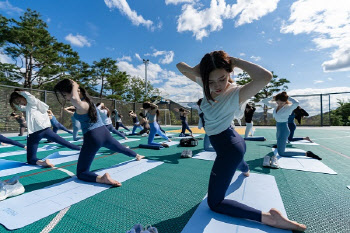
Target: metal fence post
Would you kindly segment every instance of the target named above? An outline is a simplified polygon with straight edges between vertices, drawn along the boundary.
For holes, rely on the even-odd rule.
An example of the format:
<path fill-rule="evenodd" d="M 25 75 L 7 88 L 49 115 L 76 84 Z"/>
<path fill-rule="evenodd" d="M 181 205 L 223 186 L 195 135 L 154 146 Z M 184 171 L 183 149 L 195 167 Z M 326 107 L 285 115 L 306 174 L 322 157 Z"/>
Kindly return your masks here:
<path fill-rule="evenodd" d="M 323 105 L 322 98 L 322 94 L 320 94 L 320 99 L 321 113 L 321 126 L 323 126 Z"/>
<path fill-rule="evenodd" d="M 44 103 L 47 103 L 47 91 L 45 89 L 44 94 Z"/>
<path fill-rule="evenodd" d="M 330 98 L 330 94 L 329 96 L 329 126 L 331 126 L 331 107 Z"/>

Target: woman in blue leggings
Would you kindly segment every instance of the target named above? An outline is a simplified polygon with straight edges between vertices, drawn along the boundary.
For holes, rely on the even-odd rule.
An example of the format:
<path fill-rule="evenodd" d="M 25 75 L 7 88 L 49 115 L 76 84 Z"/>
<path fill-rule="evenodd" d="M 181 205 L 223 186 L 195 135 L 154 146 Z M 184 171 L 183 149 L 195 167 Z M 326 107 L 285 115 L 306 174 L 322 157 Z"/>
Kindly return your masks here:
<path fill-rule="evenodd" d="M 140 124 L 139 120 L 136 114 L 137 113 L 134 113 L 131 109 L 129 112 L 129 116 L 132 118 L 133 122 L 132 136 L 133 135 L 137 134 L 136 133 L 136 131 L 139 127 L 140 130 L 144 130 L 143 129 Z"/>
<path fill-rule="evenodd" d="M 156 134 L 160 135 L 162 137 L 169 142 L 171 142 L 171 141 L 160 129 L 158 124 L 156 120 L 158 106 L 154 104 L 149 102 L 145 102 L 144 104 L 143 102 L 143 108 L 146 112 L 147 111 L 146 117 L 147 117 L 150 128 L 150 132 L 148 138 L 148 144 L 151 145 L 160 145 L 164 147 L 170 147 L 165 143 L 160 144 L 153 141 Z"/>
<path fill-rule="evenodd" d="M 204 98 L 201 104 L 201 108 L 204 114 L 205 124 L 205 130 L 217 154 L 210 176 L 207 201 L 209 206 L 213 211 L 235 217 L 244 218 L 256 221 L 272 226 L 285 229 L 298 230 L 305 230 L 307 226 L 291 221 L 286 218 L 276 209 L 272 209 L 268 212 L 263 212 L 233 200 L 225 199 L 225 194 L 235 172 L 238 169 L 242 171 L 244 175 L 249 176 L 249 168 L 243 159 L 245 152 L 245 140 L 232 128 L 231 123 L 234 118 L 241 114 L 245 106 L 244 102 L 250 98 L 266 85 L 267 85 L 272 78 L 272 74 L 264 68 L 249 62 L 236 58 L 230 57 L 223 51 L 215 51 L 206 54 L 198 65 L 191 67 L 183 62 L 176 64 L 179 71 L 191 80 L 198 83 L 203 89 Z M 243 86 L 237 86 L 229 76 L 235 66 L 247 72 L 253 81 Z"/>
<path fill-rule="evenodd" d="M 0 134 L 0 143 L 3 144 L 3 143 L 5 144 L 9 144 L 20 147 L 26 149 L 27 147 L 25 145 L 13 140 L 6 137 Z"/>
<path fill-rule="evenodd" d="M 112 137 L 110 133 L 102 121 L 98 111 L 87 94 L 84 88 L 79 87 L 77 83 L 72 80 L 65 79 L 55 84 L 54 90 L 58 100 L 58 94 L 61 94 L 66 100 L 70 100 L 73 105 L 76 109 L 74 116 L 76 119 L 80 121 L 84 137 L 84 142 L 79 157 L 77 167 L 77 177 L 82 180 L 89 182 L 94 182 L 108 184 L 115 186 L 121 186 L 121 183 L 111 178 L 111 177 L 107 172 L 102 176 L 100 176 L 95 173 L 90 171 L 91 164 L 98 150 L 102 147 L 106 147 L 111 150 L 122 153 L 131 157 L 135 157 L 138 161 L 145 157 L 140 155 L 135 152 L 125 147 Z"/>
<path fill-rule="evenodd" d="M 67 112 L 67 113 L 71 115 L 71 119 L 73 130 L 73 140 L 75 141 L 77 141 L 81 138 L 79 137 L 78 136 L 78 131 L 81 130 L 81 125 L 79 121 L 75 119 L 74 115 L 75 111 L 75 107 L 74 106 L 70 106 L 63 109 Z"/>
<path fill-rule="evenodd" d="M 180 118 L 182 125 L 182 130 L 180 135 L 178 136 L 183 137 L 188 136 L 185 133 L 187 128 L 188 132 L 189 131 L 191 136 L 192 136 L 192 132 L 190 128 L 189 127 L 187 120 L 187 116 L 190 112 L 181 107 L 182 108 L 176 109 L 178 108 L 174 108 L 174 110 L 180 113 Z"/>
<path fill-rule="evenodd" d="M 306 137 L 294 137 L 294 133 L 296 129 L 296 124 L 294 120 L 296 118 L 299 124 L 301 123 L 301 118 L 305 116 L 309 116 L 309 114 L 303 109 L 299 106 L 297 106 L 297 108 L 293 110 L 293 111 L 289 117 L 288 118 L 288 127 L 290 131 L 290 133 L 288 137 L 288 141 L 291 142 L 295 141 L 306 140 L 310 142 L 312 142 L 312 141 L 308 136 Z"/>
<path fill-rule="evenodd" d="M 58 121 L 51 110 L 48 110 L 48 115 L 50 119 L 51 124 L 53 128 L 53 132 L 56 133 L 60 129 L 67 132 L 71 134 L 73 134 L 73 132 L 69 130 L 59 122 Z"/>
<path fill-rule="evenodd" d="M 123 138 L 126 140 L 128 140 L 128 138 L 122 133 L 121 133 L 114 128 L 112 122 L 112 121 L 110 117 L 110 112 L 108 108 L 106 107 L 105 107 L 104 103 L 98 103 L 96 106 L 98 111 L 101 117 L 102 121 L 105 125 L 106 127 L 110 132 Z"/>
<path fill-rule="evenodd" d="M 49 106 L 32 95 L 28 92 L 16 88 L 14 92 L 10 96 L 10 103 L 11 107 L 15 110 L 16 108 L 22 111 L 26 111 L 26 117 L 28 133 L 27 140 L 27 163 L 34 165 L 38 165 L 46 167 L 52 167 L 54 166 L 48 159 L 44 160 L 37 159 L 37 151 L 40 140 L 44 138 L 62 145 L 73 150 L 80 150 L 80 147 L 70 143 L 55 133 L 51 129 L 51 125 L 49 117 L 47 111 Z"/>
<path fill-rule="evenodd" d="M 274 108 L 273 112 L 273 116 L 276 121 L 276 126 L 277 130 L 276 134 L 277 144 L 277 151 L 280 156 L 288 157 L 295 156 L 306 156 L 321 160 L 321 158 L 310 151 L 305 152 L 286 152 L 286 145 L 288 137 L 290 133 L 289 129 L 287 124 L 289 116 L 292 112 L 299 104 L 297 100 L 293 98 L 288 96 L 286 92 L 281 92 L 275 96 L 262 100 L 264 104 Z M 270 163 L 271 167 L 278 168 L 278 163 L 275 155 L 271 157 Z M 264 166 L 268 166 L 268 157 L 264 157 Z M 270 102 L 272 100 L 275 102 Z"/>

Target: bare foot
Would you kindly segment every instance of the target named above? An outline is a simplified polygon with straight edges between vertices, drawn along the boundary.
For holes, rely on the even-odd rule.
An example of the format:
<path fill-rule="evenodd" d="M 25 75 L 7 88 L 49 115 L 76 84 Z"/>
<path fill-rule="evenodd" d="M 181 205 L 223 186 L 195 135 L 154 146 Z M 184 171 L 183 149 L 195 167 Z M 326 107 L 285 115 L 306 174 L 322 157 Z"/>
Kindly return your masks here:
<path fill-rule="evenodd" d="M 140 160 L 146 157 L 138 154 L 137 155 L 136 157 L 135 157 L 137 161 L 141 161 Z"/>
<path fill-rule="evenodd" d="M 27 150 L 27 146 L 25 146 L 24 149 Z"/>
<path fill-rule="evenodd" d="M 166 148 L 169 148 L 169 145 L 165 143 L 162 143 L 161 145 Z"/>
<path fill-rule="evenodd" d="M 277 209 L 273 208 L 267 213 L 263 212 L 262 215 L 262 223 L 273 227 L 284 229 L 300 231 L 305 231 L 307 227 L 303 224 L 298 223 L 294 221 L 292 221 L 282 215 Z"/>
<path fill-rule="evenodd" d="M 304 139 L 307 140 L 312 143 L 313 142 L 308 136 Z"/>
<path fill-rule="evenodd" d="M 171 142 L 170 138 L 169 140 L 168 138 L 168 142 Z"/>
<path fill-rule="evenodd" d="M 106 173 L 102 176 L 98 176 L 97 175 L 96 182 L 100 183 L 107 184 L 111 185 L 115 187 L 120 187 L 122 184 L 118 181 L 114 180 L 110 177 L 109 173 Z"/>
<path fill-rule="evenodd" d="M 36 163 L 37 165 L 45 167 L 53 168 L 55 166 L 48 160 L 50 159 L 45 159 L 47 160 L 42 161 L 44 160 L 38 160 Z"/>
<path fill-rule="evenodd" d="M 128 138 L 126 137 L 123 139 L 128 140 Z"/>
<path fill-rule="evenodd" d="M 249 177 L 250 175 L 250 170 L 246 171 L 248 172 L 243 173 L 244 176 Z"/>

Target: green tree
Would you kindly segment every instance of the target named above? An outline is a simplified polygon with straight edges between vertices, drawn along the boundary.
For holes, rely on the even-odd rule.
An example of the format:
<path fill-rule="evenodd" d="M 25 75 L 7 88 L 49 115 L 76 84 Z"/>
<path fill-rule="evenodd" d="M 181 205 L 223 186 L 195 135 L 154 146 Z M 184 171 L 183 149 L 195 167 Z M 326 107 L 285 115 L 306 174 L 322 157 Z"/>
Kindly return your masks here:
<path fill-rule="evenodd" d="M 260 102 L 263 99 L 273 96 L 274 94 L 279 92 L 288 89 L 287 83 L 290 83 L 290 81 L 284 78 L 278 78 L 278 75 L 274 74 L 272 70 L 273 77 L 271 81 L 252 98 L 252 100 L 256 103 Z M 238 75 L 237 78 L 238 78 L 236 82 L 240 85 L 244 85 L 250 82 L 252 80 L 251 79 L 248 73 L 244 71 L 243 73 Z M 267 118 L 268 106 L 264 105 L 264 123 L 266 126 L 267 122 Z"/>
<path fill-rule="evenodd" d="M 40 18 L 40 14 L 38 12 L 27 9 L 23 16 L 21 16 L 19 21 L 12 19 L 7 20 L 7 24 L 8 26 L 5 32 L 4 38 L 0 38 L 0 42 L 4 41 L 5 44 L 4 49 L 4 53 L 12 58 L 15 62 L 17 69 L 13 69 L 12 72 L 17 76 L 21 76 L 24 80 L 24 87 L 28 87 L 31 88 L 34 81 L 40 86 L 44 81 L 49 80 L 57 75 L 58 69 L 56 63 L 58 60 L 58 54 L 54 47 L 56 40 L 55 38 L 51 36 L 47 29 L 47 24 Z M 1 21 L 3 25 L 5 20 L 2 17 Z"/>
<path fill-rule="evenodd" d="M 105 88 L 105 82 L 112 77 L 117 75 L 118 71 L 118 68 L 116 64 L 117 61 L 112 59 L 113 58 L 103 58 L 99 61 L 94 61 L 92 67 L 91 66 L 92 73 L 92 77 L 91 82 L 92 80 L 92 85 L 97 86 L 95 85 L 100 85 L 99 97 L 102 98 L 102 95 L 107 91 L 103 89 Z"/>
<path fill-rule="evenodd" d="M 128 81 L 130 76 L 125 72 L 117 71 L 119 72 L 114 73 L 108 77 L 107 78 L 107 82 L 105 88 L 106 90 L 110 90 L 111 94 L 107 96 L 109 97 L 107 98 L 112 98 L 114 99 L 121 100 L 124 98 L 122 97 L 126 90 Z"/>
<path fill-rule="evenodd" d="M 160 94 L 160 91 L 156 88 L 154 88 L 152 84 L 148 81 L 147 84 L 148 93 L 146 94 L 145 84 L 144 80 L 138 77 L 131 77 L 128 81 L 126 89 L 126 91 L 123 95 L 123 98 L 125 101 L 138 102 L 150 101 L 152 99 L 154 102 L 154 98 L 151 97 L 155 97 L 159 98 Z"/>

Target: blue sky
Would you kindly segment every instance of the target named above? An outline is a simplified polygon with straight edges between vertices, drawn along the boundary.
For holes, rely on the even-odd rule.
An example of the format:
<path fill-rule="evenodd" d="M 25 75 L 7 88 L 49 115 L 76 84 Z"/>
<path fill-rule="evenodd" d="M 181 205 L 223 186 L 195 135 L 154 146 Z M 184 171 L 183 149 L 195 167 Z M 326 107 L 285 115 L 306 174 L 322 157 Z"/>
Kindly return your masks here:
<path fill-rule="evenodd" d="M 215 50 L 224 50 L 233 56 L 254 62 L 274 72 L 279 76 L 290 80 L 289 89 L 290 94 L 299 94 L 322 93 L 341 91 L 350 91 L 350 2 L 346 0 L 338 0 L 336 6 L 333 1 L 319 0 L 299 0 L 295 1 L 281 0 L 206 0 L 202 1 L 190 0 L 157 0 L 147 1 L 115 0 L 95 1 L 91 0 L 57 1 L 31 0 L 21 1 L 0 1 L 0 13 L 7 17 L 19 18 L 26 8 L 37 10 L 48 24 L 50 33 L 60 41 L 71 44 L 74 50 L 78 52 L 82 60 L 89 63 L 104 57 L 111 57 L 118 60 L 118 67 L 132 75 L 144 77 L 144 66 L 141 58 L 149 59 L 148 77 L 155 87 L 160 88 L 166 96 L 177 101 L 194 101 L 202 96 L 200 88 L 195 84 L 188 81 L 177 71 L 175 64 L 183 60 L 190 65 L 196 65 L 205 53 Z M 1 56 L 1 60 L 5 61 L 7 57 Z"/>

